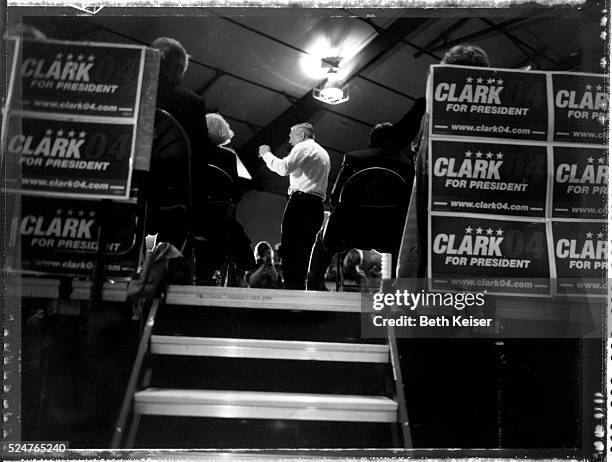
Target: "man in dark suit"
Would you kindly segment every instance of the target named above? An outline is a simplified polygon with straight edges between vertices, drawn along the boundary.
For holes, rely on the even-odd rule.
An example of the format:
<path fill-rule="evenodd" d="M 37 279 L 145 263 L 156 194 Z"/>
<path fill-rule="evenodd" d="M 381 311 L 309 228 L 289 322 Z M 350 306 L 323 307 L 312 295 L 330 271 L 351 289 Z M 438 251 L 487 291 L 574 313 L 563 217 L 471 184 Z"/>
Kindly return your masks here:
<path fill-rule="evenodd" d="M 396 127 L 390 123 L 377 124 L 370 132 L 369 141 L 369 148 L 365 150 L 350 152 L 344 156 L 342 167 L 333 186 L 330 198 L 332 210 L 329 220 L 327 234 L 338 234 L 338 239 L 329 239 L 323 240 L 323 231 L 319 232 L 311 253 L 308 275 L 308 290 L 324 290 L 324 273 L 333 256 L 337 251 L 349 248 L 351 242 L 343 242 L 342 235 L 344 231 L 341 227 L 344 221 L 333 216 L 338 213 L 337 208 L 342 190 L 349 178 L 359 171 L 373 167 L 382 167 L 396 172 L 403 178 L 407 185 L 411 187 L 414 175 L 414 167 L 411 159 L 399 152 L 396 146 Z M 332 225 L 335 229 L 329 229 Z"/>
<path fill-rule="evenodd" d="M 159 239 L 170 242 L 180 248 L 184 243 L 188 229 L 197 226 L 197 218 L 205 216 L 206 198 L 205 182 L 206 169 L 211 151 L 215 148 L 209 140 L 206 122 L 206 105 L 204 99 L 181 83 L 187 69 L 189 60 L 187 52 L 181 43 L 174 39 L 166 37 L 156 38 L 151 44 L 151 47 L 160 51 L 160 68 L 156 106 L 166 111 L 178 121 L 188 136 L 191 147 L 191 177 L 192 215 L 188 216 L 182 212 L 174 212 L 170 217 L 167 213 L 162 216 L 153 215 L 150 220 L 153 224 L 151 231 L 160 233 Z M 155 178 L 163 178 L 164 184 L 171 184 L 176 186 L 173 190 L 181 191 L 179 201 L 183 201 L 188 189 L 184 183 L 186 163 L 181 162 L 175 169 L 157 166 L 154 157 L 151 163 L 152 190 L 156 189 Z M 169 191 L 154 191 L 158 195 L 166 195 Z"/>
<path fill-rule="evenodd" d="M 344 157 L 343 163 L 332 189 L 330 200 L 333 209 L 338 203 L 341 191 L 348 179 L 354 174 L 364 169 L 372 167 L 383 167 L 394 171 L 399 174 L 409 183 L 411 184 L 414 171 L 412 160 L 399 152 L 393 144 L 393 136 L 395 132 L 394 124 L 386 123 L 377 124 L 371 131 L 369 138 L 368 149 L 346 153 Z"/>
<path fill-rule="evenodd" d="M 156 39 L 151 43 L 151 47 L 160 51 L 161 56 L 157 98 L 157 107 L 170 113 L 181 125 L 190 139 L 192 152 L 195 159 L 207 160 L 208 154 L 213 146 L 209 139 L 206 121 L 206 107 L 205 100 L 181 83 L 187 69 L 189 60 L 187 52 L 180 42 L 172 38 L 162 37 Z"/>

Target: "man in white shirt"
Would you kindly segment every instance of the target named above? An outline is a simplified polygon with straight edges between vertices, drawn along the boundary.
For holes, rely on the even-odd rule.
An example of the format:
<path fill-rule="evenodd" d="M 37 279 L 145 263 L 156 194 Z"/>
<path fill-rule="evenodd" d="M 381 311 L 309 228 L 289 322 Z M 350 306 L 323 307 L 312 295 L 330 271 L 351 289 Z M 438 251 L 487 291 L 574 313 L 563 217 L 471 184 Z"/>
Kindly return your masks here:
<path fill-rule="evenodd" d="M 273 155 L 268 145 L 259 146 L 259 155 L 265 162 L 269 169 L 282 176 L 290 176 L 289 197 L 284 213 L 281 228 L 281 247 L 283 255 L 283 267 L 284 287 L 287 289 L 304 290 L 310 255 L 316 236 L 323 222 L 323 203 L 325 199 L 330 169 L 330 159 L 327 151 L 314 141 L 314 130 L 311 124 L 301 123 L 291 127 L 289 142 L 293 147 L 289 155 L 282 159 Z"/>

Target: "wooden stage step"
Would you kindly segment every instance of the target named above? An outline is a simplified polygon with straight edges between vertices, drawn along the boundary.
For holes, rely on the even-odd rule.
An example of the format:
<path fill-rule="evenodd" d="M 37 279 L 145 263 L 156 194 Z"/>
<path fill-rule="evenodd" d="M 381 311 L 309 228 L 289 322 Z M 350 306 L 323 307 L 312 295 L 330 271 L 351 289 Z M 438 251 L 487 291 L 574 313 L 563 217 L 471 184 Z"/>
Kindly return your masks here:
<path fill-rule="evenodd" d="M 324 394 L 308 394 L 273 392 L 172 389 L 160 389 L 152 388 L 138 392 L 133 396 L 136 414 L 153 415 L 254 419 L 273 419 L 391 423 L 397 421 L 398 404 L 391 399 L 381 396 L 367 396 Z"/>
<path fill-rule="evenodd" d="M 361 309 L 361 297 L 359 293 L 346 293 L 315 291 L 300 291 L 277 289 L 261 289 L 180 285 L 169 285 L 167 289 L 166 304 L 187 306 L 293 310 L 329 312 L 344 312 L 359 313 Z M 57 298 L 58 292 L 59 280 L 52 280 L 32 278 L 24 278 L 22 284 L 22 292 L 26 297 Z M 104 282 L 102 290 L 102 300 L 112 302 L 125 302 L 127 298 L 127 282 L 123 280 L 112 282 Z M 73 300 L 89 301 L 91 286 L 91 281 L 83 280 L 73 280 L 72 285 L 72 292 L 69 297 Z"/>
<path fill-rule="evenodd" d="M 361 309 L 361 293 L 343 293 L 319 291 L 302 291 L 275 289 L 256 289 L 221 287 L 169 285 L 165 304 L 172 305 L 201 306 L 239 308 L 272 309 L 335 312 L 346 312 L 359 313 Z"/>
<path fill-rule="evenodd" d="M 152 335 L 151 340 L 151 353 L 167 355 L 204 356 L 240 358 L 329 361 L 350 362 L 389 363 L 389 345 L 347 343 L 271 340 L 205 337 L 172 336 Z"/>

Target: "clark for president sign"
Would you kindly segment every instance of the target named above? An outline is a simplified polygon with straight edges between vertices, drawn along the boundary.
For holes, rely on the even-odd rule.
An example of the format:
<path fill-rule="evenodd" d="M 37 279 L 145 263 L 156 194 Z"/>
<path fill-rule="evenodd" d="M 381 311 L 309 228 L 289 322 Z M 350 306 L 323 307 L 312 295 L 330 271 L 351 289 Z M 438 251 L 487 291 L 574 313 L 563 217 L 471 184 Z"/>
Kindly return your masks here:
<path fill-rule="evenodd" d="M 591 222 L 577 222 L 557 222 L 552 224 L 553 239 L 554 245 L 557 276 L 557 283 L 556 292 L 560 294 L 573 295 L 602 295 L 607 288 L 607 282 L 605 278 L 605 273 L 607 265 L 607 231 L 605 223 Z"/>
<path fill-rule="evenodd" d="M 439 216 L 430 216 L 431 224 L 431 234 L 429 254 L 432 288 L 437 289 L 485 290 L 489 293 L 515 293 L 539 295 L 550 295 L 548 252 L 545 222 L 513 221 L 506 219 L 488 219 L 484 218 Z"/>
<path fill-rule="evenodd" d="M 500 215 L 529 216 L 543 217 L 545 212 L 547 184 L 547 151 L 545 146 L 537 146 L 432 140 L 430 147 L 431 156 L 430 173 L 433 211 L 468 212 Z"/>
<path fill-rule="evenodd" d="M 91 275 L 98 246 L 97 242 L 99 227 L 97 216 L 98 202 L 83 200 L 53 199 L 40 200 L 36 198 L 24 196 L 22 200 L 22 208 L 21 219 L 13 218 L 11 244 L 13 245 L 19 233 L 21 241 L 21 270 L 28 272 L 42 272 L 56 274 Z M 108 255 L 105 266 L 107 273 L 117 276 L 129 276 L 135 269 L 136 255 L 139 249 L 133 245 L 136 231 L 136 205 L 122 204 L 113 210 L 112 218 L 105 223 L 109 239 L 103 251 Z"/>
<path fill-rule="evenodd" d="M 607 151 L 601 148 L 567 147 L 554 146 L 553 150 L 554 164 L 553 203 L 552 212 L 554 217 L 601 219 L 606 213 L 606 205 L 609 171 Z"/>
<path fill-rule="evenodd" d="M 47 41 L 35 41 L 25 40 L 23 44 L 22 61 L 17 71 L 22 83 L 21 100 L 16 100 L 15 109 L 50 113 L 92 115 L 114 117 L 135 117 L 137 113 L 139 89 L 143 51 L 141 47 L 118 45 L 89 44 Z"/>
<path fill-rule="evenodd" d="M 49 195 L 51 191 L 75 197 L 92 195 L 111 197 L 124 197 L 129 193 L 130 159 L 133 146 L 133 125 L 126 124 L 94 123 L 14 117 L 12 121 L 7 144 L 8 155 L 17 157 L 21 165 L 21 191 L 39 195 Z"/>
<path fill-rule="evenodd" d="M 607 144 L 608 106 L 609 98 L 605 82 L 604 76 L 588 74 L 562 74 L 552 73 L 554 105 L 554 141 L 602 144 Z"/>
<path fill-rule="evenodd" d="M 548 124 L 548 108 L 546 88 L 546 77 L 545 73 L 519 72 L 485 68 L 446 66 L 432 66 L 433 72 L 430 83 L 432 87 L 431 114 L 432 118 L 431 129 L 433 134 L 461 136 L 473 136 L 491 138 L 503 138 L 546 141 Z"/>

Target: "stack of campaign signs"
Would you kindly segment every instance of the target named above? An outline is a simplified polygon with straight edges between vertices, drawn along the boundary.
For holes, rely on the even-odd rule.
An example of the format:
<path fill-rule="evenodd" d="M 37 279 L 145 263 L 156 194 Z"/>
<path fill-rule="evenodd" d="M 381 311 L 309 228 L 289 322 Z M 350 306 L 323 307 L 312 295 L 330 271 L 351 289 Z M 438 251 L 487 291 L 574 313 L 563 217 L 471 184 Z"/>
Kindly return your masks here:
<path fill-rule="evenodd" d="M 107 274 L 129 276 L 134 270 L 134 252 L 138 252 L 134 245 L 138 217 L 134 187 L 132 183 L 134 169 L 139 166 L 139 158 L 149 157 L 150 137 L 142 127 L 142 122 L 153 110 L 146 101 L 145 94 L 151 84 L 149 74 L 156 78 L 157 72 L 145 73 L 145 62 L 150 64 L 145 47 L 115 44 L 83 43 L 48 40 L 15 40 L 11 41 L 11 76 L 2 129 L 6 165 L 12 164 L 14 168 L 8 168 L 13 174 L 5 178 L 4 189 L 20 198 L 20 213 L 14 213 L 11 224 L 11 246 L 20 239 L 21 250 L 20 261 L 14 265 L 20 272 L 69 275 L 91 275 L 98 250 L 100 226 L 105 226 L 107 238 L 101 250 L 110 257 L 105 263 Z M 111 208 L 112 217 L 101 217 L 101 201 L 123 205 Z"/>
<path fill-rule="evenodd" d="M 608 158 L 607 154 L 608 94 L 603 75 L 550 72 L 524 71 L 452 66 L 433 66 L 428 86 L 429 108 L 429 277 L 432 288 L 487 291 L 492 294 L 542 296 L 600 296 L 606 288 L 607 210 Z"/>

